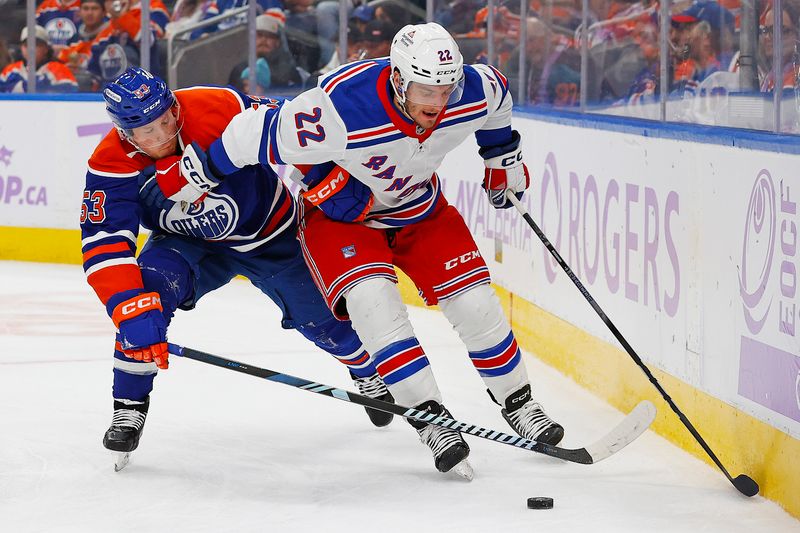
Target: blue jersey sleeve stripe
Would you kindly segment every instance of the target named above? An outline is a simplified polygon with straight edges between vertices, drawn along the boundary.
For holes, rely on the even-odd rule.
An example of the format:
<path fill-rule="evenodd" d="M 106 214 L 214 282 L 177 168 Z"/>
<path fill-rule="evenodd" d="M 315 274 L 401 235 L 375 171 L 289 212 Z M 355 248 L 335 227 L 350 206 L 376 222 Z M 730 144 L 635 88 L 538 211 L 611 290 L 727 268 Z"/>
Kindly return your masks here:
<path fill-rule="evenodd" d="M 221 138 L 214 141 L 210 146 L 208 152 L 212 166 L 226 176 L 235 172 L 240 169 L 231 160 L 225 149 Z"/>
<path fill-rule="evenodd" d="M 132 252 L 133 251 L 132 244 L 127 238 L 119 235 L 112 235 L 86 244 L 82 246 L 82 253 L 85 253 L 99 246 L 102 246 L 110 244 L 124 243 L 128 245 Z"/>
<path fill-rule="evenodd" d="M 103 262 L 114 259 L 128 258 L 133 256 L 133 251 L 123 252 L 102 253 L 92 257 L 83 263 L 83 267 L 84 271 L 88 271 L 91 267 Z"/>
<path fill-rule="evenodd" d="M 277 164 L 285 165 L 286 163 L 281 159 L 277 141 L 277 132 L 279 119 L 280 119 L 277 109 L 273 114 L 269 127 L 262 130 L 262 140 L 259 152 L 259 160 L 265 164 L 270 164 L 269 158 L 270 154 L 274 159 Z M 269 145 L 267 142 L 267 133 L 268 131 Z M 267 149 L 268 145 L 270 153 L 267 153 Z"/>
<path fill-rule="evenodd" d="M 512 137 L 512 130 L 510 125 L 502 128 L 489 130 L 479 130 L 475 132 L 475 135 L 478 145 L 482 147 L 499 146 L 508 143 Z"/>

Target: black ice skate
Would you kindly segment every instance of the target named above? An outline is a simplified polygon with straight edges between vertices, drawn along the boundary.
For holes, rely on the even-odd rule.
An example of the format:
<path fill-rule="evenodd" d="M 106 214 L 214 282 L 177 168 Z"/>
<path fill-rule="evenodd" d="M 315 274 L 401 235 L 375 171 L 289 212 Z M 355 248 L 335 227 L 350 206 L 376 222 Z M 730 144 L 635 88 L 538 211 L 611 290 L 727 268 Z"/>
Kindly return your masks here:
<path fill-rule="evenodd" d="M 103 444 L 105 448 L 117 453 L 115 460 L 115 471 L 120 471 L 128 464 L 130 452 L 134 451 L 138 446 L 149 407 L 149 396 L 142 402 L 124 399 L 114 399 L 114 412 L 111 425 L 104 435 Z"/>
<path fill-rule="evenodd" d="M 360 394 L 371 398 L 391 403 L 395 403 L 392 395 L 379 375 L 374 373 L 372 376 L 361 378 L 356 376 L 351 373 L 351 376 Z M 382 427 L 386 426 L 393 420 L 393 413 L 388 413 L 365 407 L 366 412 L 375 427 Z"/>
<path fill-rule="evenodd" d="M 505 406 L 501 412 L 504 418 L 515 431 L 524 438 L 552 445 L 556 445 L 562 440 L 564 433 L 563 427 L 548 417 L 544 412 L 540 404 L 533 401 L 531 395 L 531 386 L 527 384 L 506 399 Z"/>
<path fill-rule="evenodd" d="M 470 449 L 462 437 L 460 432 L 442 427 L 408 419 L 409 423 L 416 428 L 422 442 L 430 448 L 433 454 L 437 470 L 444 473 L 451 471 L 464 478 L 471 481 L 474 475 L 473 469 L 467 459 Z M 452 418 L 452 414 L 442 405 L 432 400 L 414 407 L 417 409 L 431 412 Z"/>

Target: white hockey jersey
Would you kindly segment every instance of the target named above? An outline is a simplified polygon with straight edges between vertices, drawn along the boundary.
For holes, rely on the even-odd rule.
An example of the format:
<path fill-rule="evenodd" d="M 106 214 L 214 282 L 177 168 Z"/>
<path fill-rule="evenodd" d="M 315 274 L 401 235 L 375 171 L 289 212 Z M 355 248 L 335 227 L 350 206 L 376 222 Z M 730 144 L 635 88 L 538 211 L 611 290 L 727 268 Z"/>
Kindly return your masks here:
<path fill-rule="evenodd" d="M 372 189 L 376 201 L 364 222 L 369 226 L 382 228 L 403 226 L 422 219 L 431 212 L 441 193 L 436 171 L 446 154 L 474 133 L 481 146 L 501 145 L 512 137 L 510 128 L 512 103 L 506 78 L 493 67 L 481 65 L 466 66 L 463 95 L 459 101 L 445 109 L 434 128 L 420 132 L 412 122 L 399 112 L 393 102 L 389 83 L 390 65 L 387 58 L 348 63 L 321 79 L 318 85 L 276 109 L 259 108 L 241 113 L 232 120 L 219 141 L 212 145 L 209 152 L 214 165 L 226 175 L 243 166 L 258 163 L 309 165 L 333 161 Z"/>

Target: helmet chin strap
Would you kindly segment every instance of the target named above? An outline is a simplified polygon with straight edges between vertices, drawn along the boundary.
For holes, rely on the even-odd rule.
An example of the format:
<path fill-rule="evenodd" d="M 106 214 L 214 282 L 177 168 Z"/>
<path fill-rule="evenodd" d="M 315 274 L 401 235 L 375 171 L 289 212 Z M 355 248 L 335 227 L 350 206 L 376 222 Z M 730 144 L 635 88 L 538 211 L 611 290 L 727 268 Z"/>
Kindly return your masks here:
<path fill-rule="evenodd" d="M 405 105 L 405 98 L 401 96 L 401 91 L 398 89 L 395 77 L 394 72 L 390 78 L 394 100 L 397 106 L 401 111 L 405 115 L 410 119 L 411 118 L 409 115 Z M 402 86 L 402 75 L 400 78 L 400 83 Z M 399 76 L 399 71 L 395 70 L 398 74 Z"/>

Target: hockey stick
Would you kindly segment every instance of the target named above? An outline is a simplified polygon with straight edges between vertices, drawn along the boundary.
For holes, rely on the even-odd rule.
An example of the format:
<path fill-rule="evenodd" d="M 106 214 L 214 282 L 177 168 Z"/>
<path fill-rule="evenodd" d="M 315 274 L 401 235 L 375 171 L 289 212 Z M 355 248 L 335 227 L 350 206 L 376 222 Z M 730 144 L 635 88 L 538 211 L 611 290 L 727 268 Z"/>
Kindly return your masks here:
<path fill-rule="evenodd" d="M 738 491 L 747 496 L 751 497 L 757 494 L 759 490 L 758 484 L 749 476 L 741 474 L 734 479 L 703 438 L 657 380 L 649 369 L 577 277 L 532 218 L 526 209 L 511 191 L 507 191 L 506 196 L 513 204 L 584 297 L 634 361 L 638 365 L 688 430 L 702 447 L 708 455 Z"/>
<path fill-rule="evenodd" d="M 575 449 L 567 449 L 526 439 L 519 436 L 506 434 L 431 413 L 386 402 L 327 385 L 271 370 L 242 363 L 186 347 L 169 343 L 169 352 L 172 354 L 288 385 L 305 390 L 407 418 L 455 430 L 471 435 L 580 464 L 592 464 L 607 458 L 623 448 L 643 433 L 649 426 L 655 417 L 655 408 L 651 402 L 644 401 L 637 405 L 611 432 L 587 447 Z"/>

